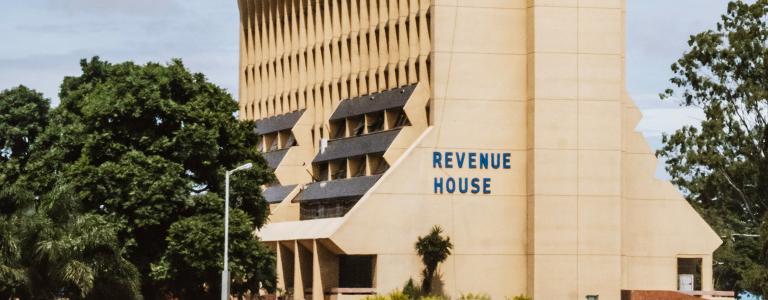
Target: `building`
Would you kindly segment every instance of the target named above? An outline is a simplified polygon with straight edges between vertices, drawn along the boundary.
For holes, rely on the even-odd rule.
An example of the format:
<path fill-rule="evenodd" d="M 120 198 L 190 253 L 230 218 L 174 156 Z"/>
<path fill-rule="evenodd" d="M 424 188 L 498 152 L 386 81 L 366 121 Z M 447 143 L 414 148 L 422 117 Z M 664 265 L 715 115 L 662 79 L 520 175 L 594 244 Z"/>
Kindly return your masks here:
<path fill-rule="evenodd" d="M 262 149 L 278 180 L 263 191 L 272 208 L 270 222 L 257 234 L 276 249 L 279 287 L 298 299 L 353 298 L 368 292 L 386 293 L 401 287 L 410 278 L 419 281 L 422 267 L 413 247 L 417 237 L 427 234 L 435 224 L 445 229 L 455 245 L 453 253 L 440 267 L 437 289 L 452 297 L 471 292 L 489 294 L 495 299 L 525 294 L 538 299 L 583 299 L 594 294 L 602 299 L 620 299 L 621 290 L 712 290 L 712 253 L 722 241 L 669 182 L 655 179 L 656 158 L 641 134 L 634 130 L 642 115 L 625 91 L 625 0 L 238 0 L 241 16 L 240 117 L 257 121 L 256 132 L 262 136 Z"/>

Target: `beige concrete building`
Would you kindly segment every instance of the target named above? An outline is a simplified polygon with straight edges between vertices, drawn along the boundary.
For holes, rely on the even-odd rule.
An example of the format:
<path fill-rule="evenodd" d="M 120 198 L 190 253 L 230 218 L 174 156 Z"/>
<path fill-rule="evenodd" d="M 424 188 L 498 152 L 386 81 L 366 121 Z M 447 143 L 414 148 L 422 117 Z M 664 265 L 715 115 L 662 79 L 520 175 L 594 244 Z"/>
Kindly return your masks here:
<path fill-rule="evenodd" d="M 712 290 L 712 252 L 722 243 L 718 237 L 670 183 L 654 178 L 656 159 L 642 135 L 634 130 L 642 115 L 625 90 L 625 4 L 623 0 L 237 0 L 241 12 L 240 117 L 256 121 L 264 153 L 278 180 L 264 190 L 272 210 L 269 223 L 257 234 L 276 249 L 279 287 L 297 299 L 345 298 L 368 292 L 386 293 L 402 287 L 409 278 L 419 281 L 422 267 L 413 244 L 434 225 L 441 225 L 455 244 L 453 254 L 440 266 L 436 289 L 453 298 L 465 293 L 487 293 L 497 300 L 522 294 L 538 299 L 619 299 L 621 290 Z"/>

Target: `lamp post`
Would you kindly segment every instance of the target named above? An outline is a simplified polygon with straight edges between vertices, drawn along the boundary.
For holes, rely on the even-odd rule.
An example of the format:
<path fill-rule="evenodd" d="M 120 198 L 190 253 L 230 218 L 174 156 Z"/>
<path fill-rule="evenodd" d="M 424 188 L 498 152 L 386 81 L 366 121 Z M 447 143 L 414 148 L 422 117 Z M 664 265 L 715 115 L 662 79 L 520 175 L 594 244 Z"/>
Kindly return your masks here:
<path fill-rule="evenodd" d="M 229 178 L 231 174 L 235 172 L 252 168 L 252 163 L 247 163 L 234 169 L 225 172 L 225 187 L 224 232 L 224 262 L 222 274 L 221 291 L 221 300 L 229 300 L 229 287 L 230 283 L 229 274 L 229 269 L 228 262 L 229 264 L 228 250 L 229 204 Z"/>

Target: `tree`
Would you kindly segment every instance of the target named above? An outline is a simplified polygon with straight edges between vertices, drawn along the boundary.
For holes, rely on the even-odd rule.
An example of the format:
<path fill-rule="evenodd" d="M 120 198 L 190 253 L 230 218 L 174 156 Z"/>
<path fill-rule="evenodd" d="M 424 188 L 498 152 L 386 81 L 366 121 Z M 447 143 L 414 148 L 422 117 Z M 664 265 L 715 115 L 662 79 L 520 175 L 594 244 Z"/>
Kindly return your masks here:
<path fill-rule="evenodd" d="M 40 93 L 23 86 L 13 88 L 0 91 L 0 298 L 5 299 L 23 292 L 27 282 L 26 269 L 22 261 L 22 255 L 25 251 L 22 247 L 23 230 L 21 225 L 29 219 L 20 215 L 35 203 L 32 195 L 17 184 L 17 180 L 24 171 L 30 156 L 32 145 L 47 123 L 47 116 L 49 109 L 49 102 Z"/>
<path fill-rule="evenodd" d="M 731 2 L 716 28 L 691 36 L 689 43 L 690 49 L 671 67 L 675 75 L 671 80 L 674 88 L 664 91 L 663 98 L 679 96 L 683 105 L 701 108 L 706 116 L 699 126 L 687 126 L 663 138 L 664 145 L 656 154 L 667 161 L 667 169 L 673 181 L 684 193 L 687 199 L 726 241 L 715 253 L 715 271 L 716 289 L 745 290 L 768 297 L 768 232 L 766 214 L 768 207 L 768 161 L 765 156 L 768 151 L 768 81 L 768 0 L 758 0 L 751 4 L 740 1 Z"/>
<path fill-rule="evenodd" d="M 138 299 L 140 284 L 138 273 L 134 266 L 125 259 L 125 249 L 118 239 L 118 227 L 102 216 L 96 214 L 83 212 L 71 188 L 65 185 L 60 185 L 46 196 L 47 201 L 39 203 L 32 213 L 24 216 L 26 221 L 18 223 L 22 233 L 22 248 L 26 251 L 20 256 L 27 276 L 22 294 L 31 299 L 49 299 L 61 297 L 72 299 Z"/>
<path fill-rule="evenodd" d="M 49 108 L 49 101 L 39 93 L 24 86 L 19 86 L 14 88 L 1 91 L 0 96 L 0 186 L 6 186 L 14 182 L 22 172 L 30 156 L 30 147 L 47 124 L 47 119 Z"/>
<path fill-rule="evenodd" d="M 432 284 L 438 264 L 444 261 L 451 254 L 451 250 L 453 247 L 449 237 L 443 237 L 442 235 L 443 231 L 441 227 L 436 225 L 432 229 L 429 234 L 423 237 L 419 237 L 414 247 L 421 258 L 424 265 L 422 286 L 421 289 L 422 293 L 429 295 L 432 290 Z"/>
<path fill-rule="evenodd" d="M 205 296 L 205 283 L 216 283 L 220 280 L 223 256 L 221 246 L 223 242 L 223 220 L 221 214 L 217 213 L 225 203 L 222 198 L 212 194 L 196 196 L 196 203 L 202 204 L 196 215 L 175 223 L 170 227 L 167 239 L 168 246 L 159 264 L 153 265 L 153 277 L 168 282 L 172 292 L 184 299 L 197 299 Z M 253 226 L 249 216 L 243 210 L 235 209 L 230 213 L 230 223 L 236 226 L 230 226 L 230 250 L 231 262 L 232 280 L 231 292 L 242 295 L 262 283 L 267 290 L 274 291 L 273 279 L 276 275 L 270 266 L 275 263 L 273 255 L 257 245 L 258 241 L 253 235 Z M 218 291 L 218 284 L 213 290 Z"/>
<path fill-rule="evenodd" d="M 24 179 L 25 184 L 46 202 L 46 192 L 62 185 L 71 187 L 75 201 L 81 204 L 84 212 L 102 217 L 116 228 L 118 243 L 126 245 L 125 255 L 141 274 L 142 293 L 146 299 L 160 298 L 161 294 L 178 292 L 177 287 L 188 286 L 185 278 L 162 277 L 162 268 L 169 271 L 201 269 L 188 259 L 176 259 L 169 253 L 178 245 L 192 245 L 180 231 L 185 229 L 208 230 L 206 234 L 218 234 L 209 229 L 222 224 L 213 220 L 222 218 L 223 203 L 210 201 L 223 194 L 224 172 L 246 162 L 253 162 L 255 167 L 233 177 L 231 198 L 233 213 L 239 217 L 231 220 L 230 227 L 252 231 L 265 223 L 269 208 L 262 196 L 258 187 L 273 180 L 265 162 L 256 149 L 257 138 L 252 132 L 253 122 L 239 122 L 235 116 L 238 106 L 228 93 L 207 81 L 202 74 L 189 72 L 179 59 L 165 65 L 154 63 L 139 65 L 130 62 L 113 64 L 95 58 L 81 61 L 82 75 L 65 78 L 61 86 L 60 105 L 50 112 L 49 124 L 37 140 Z M 245 273 L 273 274 L 272 265 L 264 262 L 272 258 L 268 250 L 248 236 L 252 242 L 241 242 L 243 235 L 238 235 L 233 242 L 242 244 L 244 249 L 233 252 L 232 278 L 255 278 Z M 196 245 L 189 253 L 218 253 L 222 247 L 214 240 Z M 210 287 L 201 296 L 213 297 L 216 293 L 211 288 L 221 284 L 209 276 L 194 284 Z M 206 259 L 217 264 L 204 266 L 205 271 L 222 268 L 212 255 Z M 257 277 L 266 286 L 271 286 L 275 278 Z M 248 288 L 257 289 L 256 282 L 250 281 Z M 238 256 L 248 252 L 249 257 Z M 201 209 L 208 212 L 201 216 Z M 246 262 L 255 258 L 256 263 Z"/>

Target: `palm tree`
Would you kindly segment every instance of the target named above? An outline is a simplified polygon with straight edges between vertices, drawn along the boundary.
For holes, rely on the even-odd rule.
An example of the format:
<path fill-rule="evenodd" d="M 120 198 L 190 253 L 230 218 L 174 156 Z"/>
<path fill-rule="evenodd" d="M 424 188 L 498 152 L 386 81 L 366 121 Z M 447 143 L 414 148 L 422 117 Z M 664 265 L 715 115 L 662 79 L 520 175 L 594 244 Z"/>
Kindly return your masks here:
<path fill-rule="evenodd" d="M 25 270 L 23 291 L 17 293 L 31 299 L 48 299 L 62 297 L 72 299 L 135 299 L 139 297 L 139 274 L 135 267 L 125 259 L 125 251 L 117 236 L 118 229 L 114 222 L 109 222 L 104 216 L 82 212 L 70 191 L 64 184 L 43 198 L 33 211 L 24 216 L 24 222 L 18 224 L 21 235 L 21 260 Z"/>
<path fill-rule="evenodd" d="M 439 225 L 435 225 L 429 234 L 423 237 L 419 237 L 415 245 L 415 249 L 421 258 L 424 265 L 422 287 L 421 289 L 424 294 L 430 294 L 432 286 L 432 281 L 434 277 L 438 264 L 444 261 L 451 254 L 451 250 L 453 247 L 449 237 L 442 237 L 443 230 Z"/>

